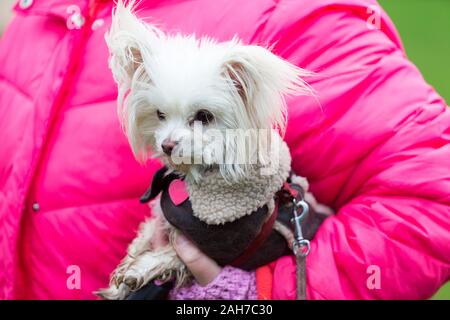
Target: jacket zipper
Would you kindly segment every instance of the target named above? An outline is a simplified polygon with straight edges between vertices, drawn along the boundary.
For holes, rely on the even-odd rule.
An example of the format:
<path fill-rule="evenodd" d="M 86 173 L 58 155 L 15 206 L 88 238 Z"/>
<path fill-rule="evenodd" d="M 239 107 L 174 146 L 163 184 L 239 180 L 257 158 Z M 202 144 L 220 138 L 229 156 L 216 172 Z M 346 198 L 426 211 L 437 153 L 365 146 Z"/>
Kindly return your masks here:
<path fill-rule="evenodd" d="M 35 159 L 33 159 L 29 173 L 25 183 L 25 190 L 20 200 L 22 204 L 22 215 L 20 222 L 19 230 L 25 230 L 27 218 L 23 216 L 30 211 L 33 202 L 37 200 L 33 198 L 32 189 L 36 182 L 37 173 L 42 164 L 44 156 L 48 151 L 50 138 L 52 135 L 59 115 L 62 107 L 66 101 L 77 72 L 77 68 L 82 56 L 87 42 L 92 31 L 92 25 L 96 17 L 107 1 L 99 0 L 89 0 L 88 6 L 84 13 L 86 18 L 85 24 L 81 27 L 80 34 L 73 42 L 73 46 L 70 52 L 70 58 L 66 74 L 58 91 L 51 107 L 46 130 L 43 136 L 43 140 L 41 148 L 36 152 Z M 23 298 L 27 293 L 26 272 L 23 266 L 24 262 L 17 251 L 13 258 L 15 264 L 16 262 L 20 271 L 11 273 L 11 281 L 16 284 L 13 287 L 12 296 L 18 298 Z M 24 244 L 19 238 L 17 241 L 17 248 L 20 249 Z"/>
<path fill-rule="evenodd" d="M 32 187 L 35 183 L 38 171 L 42 164 L 44 156 L 48 151 L 50 138 L 55 130 L 55 125 L 60 115 L 62 106 L 64 105 L 71 90 L 70 89 L 73 83 L 78 70 L 78 66 L 85 49 L 88 40 L 91 34 L 92 25 L 98 13 L 106 2 L 101 0 L 89 0 L 89 4 L 87 10 L 85 10 L 86 21 L 80 30 L 80 35 L 75 39 L 73 47 L 70 53 L 70 58 L 65 76 L 53 102 L 48 120 L 47 130 L 45 131 L 41 148 L 37 152 L 36 157 L 27 181 L 24 196 L 24 211 L 33 208 L 39 210 L 39 207 L 34 203 L 39 199 L 35 199 L 32 194 Z"/>

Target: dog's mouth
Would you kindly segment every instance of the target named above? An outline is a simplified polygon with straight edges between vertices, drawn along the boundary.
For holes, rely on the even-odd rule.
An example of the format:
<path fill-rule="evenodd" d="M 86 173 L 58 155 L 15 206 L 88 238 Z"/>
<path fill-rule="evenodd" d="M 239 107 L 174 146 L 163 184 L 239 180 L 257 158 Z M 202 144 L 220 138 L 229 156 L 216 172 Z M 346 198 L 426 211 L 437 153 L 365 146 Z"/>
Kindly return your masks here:
<path fill-rule="evenodd" d="M 168 153 L 162 150 L 158 155 L 165 163 L 169 167 L 175 170 L 179 171 L 183 173 L 187 173 L 191 167 L 195 164 L 196 165 L 203 165 L 203 153 L 198 154 L 194 152 L 189 148 L 183 148 L 183 145 L 178 144 Z"/>
<path fill-rule="evenodd" d="M 191 164 L 189 163 L 180 163 L 180 162 L 178 158 L 176 162 L 172 157 L 172 156 L 165 155 L 162 157 L 164 164 L 173 170 L 182 174 L 187 174 L 191 168 Z"/>

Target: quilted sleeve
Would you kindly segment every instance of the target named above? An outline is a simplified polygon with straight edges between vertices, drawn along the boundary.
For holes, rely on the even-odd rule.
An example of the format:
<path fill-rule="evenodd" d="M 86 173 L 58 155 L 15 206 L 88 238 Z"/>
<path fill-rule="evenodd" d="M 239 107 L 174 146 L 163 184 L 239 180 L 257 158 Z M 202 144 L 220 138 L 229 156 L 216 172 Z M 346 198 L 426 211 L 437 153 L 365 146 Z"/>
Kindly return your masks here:
<path fill-rule="evenodd" d="M 276 53 L 304 68 L 315 71 L 318 75 L 308 80 L 317 93 L 316 98 L 296 98 L 288 100 L 289 120 L 286 138 L 293 156 L 293 168 L 296 173 L 307 177 L 318 200 L 334 208 L 337 214 L 324 222 L 315 237 L 307 263 L 308 295 L 310 299 L 419 299 L 428 298 L 443 284 L 450 279 L 450 111 L 445 102 L 425 81 L 415 66 L 407 59 L 392 23 L 381 10 L 380 25 L 373 29 L 368 23 L 375 1 L 298 1 L 282 0 L 274 10 L 261 35 L 261 41 L 273 42 Z M 273 264 L 273 280 L 272 297 L 276 299 L 295 299 L 295 266 L 292 257 L 283 257 Z"/>

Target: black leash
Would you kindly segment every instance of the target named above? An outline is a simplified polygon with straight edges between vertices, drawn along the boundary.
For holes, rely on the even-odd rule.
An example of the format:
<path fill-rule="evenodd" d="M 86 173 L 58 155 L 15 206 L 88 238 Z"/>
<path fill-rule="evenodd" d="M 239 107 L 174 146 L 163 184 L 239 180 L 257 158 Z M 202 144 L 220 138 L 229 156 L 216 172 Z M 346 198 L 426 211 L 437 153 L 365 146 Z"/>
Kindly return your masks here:
<path fill-rule="evenodd" d="M 293 197 L 294 208 L 293 212 L 294 216 L 291 221 L 294 225 L 295 232 L 294 235 L 294 240 L 292 244 L 292 249 L 296 258 L 296 271 L 297 285 L 296 292 L 297 300 L 306 300 L 306 258 L 310 251 L 310 244 L 309 240 L 305 239 L 303 235 L 301 224 L 302 220 L 306 219 L 309 213 L 309 206 L 303 198 L 299 202 Z M 299 213 L 299 209 L 301 210 Z"/>

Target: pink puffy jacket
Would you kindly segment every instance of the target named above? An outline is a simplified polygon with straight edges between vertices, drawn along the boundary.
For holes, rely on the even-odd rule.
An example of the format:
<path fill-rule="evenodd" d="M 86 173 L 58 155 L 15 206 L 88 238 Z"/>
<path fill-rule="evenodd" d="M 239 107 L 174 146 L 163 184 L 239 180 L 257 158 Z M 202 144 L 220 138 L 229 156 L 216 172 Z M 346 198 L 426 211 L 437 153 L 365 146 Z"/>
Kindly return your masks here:
<path fill-rule="evenodd" d="M 428 298 L 450 277 L 450 110 L 406 57 L 394 27 L 385 14 L 381 13 L 380 28 L 368 28 L 377 13 L 377 2 L 369 0 L 261 0 L 255 1 L 223 0 L 149 0 L 141 2 L 139 14 L 169 31 L 210 35 L 221 40 L 227 40 L 237 33 L 245 42 L 273 46 L 274 52 L 300 66 L 320 73 L 311 83 L 320 100 L 302 97 L 289 100 L 289 122 L 286 139 L 292 151 L 294 171 L 309 178 L 313 191 L 320 201 L 333 207 L 338 213 L 323 224 L 316 235 L 308 261 L 308 296 L 313 299 L 396 298 Z M 19 2 L 15 9 L 16 15 L 0 42 L 0 298 L 67 299 L 93 299 L 92 291 L 107 285 L 110 273 L 124 255 L 126 247 L 149 209 L 138 201 L 158 167 L 156 161 L 142 167 L 135 161 L 117 120 L 116 109 L 116 87 L 107 66 L 108 53 L 103 36 L 110 23 L 112 1 L 64 0 L 29 0 Z M 294 299 L 294 265 L 291 257 L 284 257 L 273 264 L 272 299 Z"/>

